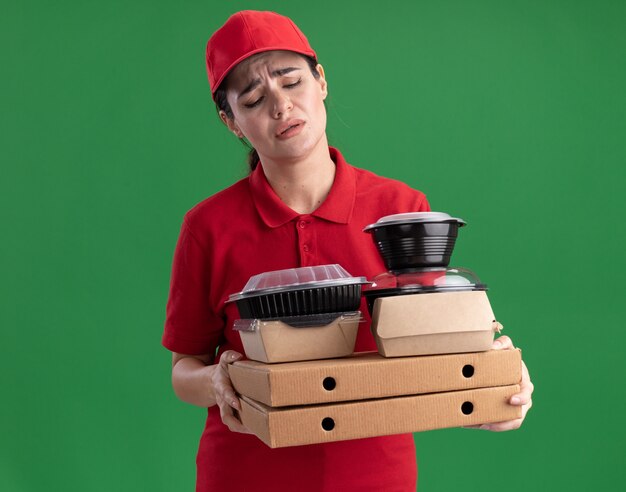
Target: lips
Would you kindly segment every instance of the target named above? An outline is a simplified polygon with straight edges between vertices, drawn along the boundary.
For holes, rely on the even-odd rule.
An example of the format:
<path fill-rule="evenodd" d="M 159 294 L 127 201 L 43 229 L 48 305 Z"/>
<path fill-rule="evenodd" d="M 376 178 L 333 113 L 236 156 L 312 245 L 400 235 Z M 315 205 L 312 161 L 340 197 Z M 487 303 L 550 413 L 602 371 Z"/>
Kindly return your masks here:
<path fill-rule="evenodd" d="M 275 136 L 280 139 L 289 138 L 298 134 L 302 129 L 304 125 L 304 120 L 298 119 L 291 119 L 282 124 L 277 128 Z"/>

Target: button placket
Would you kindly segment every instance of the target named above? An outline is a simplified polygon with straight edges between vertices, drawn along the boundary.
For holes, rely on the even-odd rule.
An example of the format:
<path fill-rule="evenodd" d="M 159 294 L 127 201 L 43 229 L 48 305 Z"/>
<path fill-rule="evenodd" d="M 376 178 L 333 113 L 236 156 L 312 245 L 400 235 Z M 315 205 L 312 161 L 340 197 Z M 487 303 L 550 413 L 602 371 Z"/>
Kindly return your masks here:
<path fill-rule="evenodd" d="M 296 229 L 298 237 L 298 246 L 299 246 L 301 262 L 302 266 L 306 266 L 312 262 L 313 244 L 314 235 L 312 225 L 312 220 L 310 216 L 301 216 L 296 222 Z"/>

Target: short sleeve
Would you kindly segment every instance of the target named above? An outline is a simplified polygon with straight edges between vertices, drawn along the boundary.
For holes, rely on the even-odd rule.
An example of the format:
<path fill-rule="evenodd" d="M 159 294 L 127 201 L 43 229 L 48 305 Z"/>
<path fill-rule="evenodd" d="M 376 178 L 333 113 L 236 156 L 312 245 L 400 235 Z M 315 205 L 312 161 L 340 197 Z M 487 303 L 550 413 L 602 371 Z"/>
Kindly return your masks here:
<path fill-rule="evenodd" d="M 416 210 L 416 211 L 421 212 L 430 212 L 431 210 L 430 205 L 426 197 L 423 193 L 419 192 L 417 199 Z"/>
<path fill-rule="evenodd" d="M 209 303 L 210 275 L 210 262 L 207 253 L 194 235 L 186 219 L 182 226 L 174 255 L 169 295 L 166 311 L 166 318 L 162 342 L 163 346 L 174 352 L 193 355 L 209 353 L 214 353 L 221 340 L 224 326 L 224 320 L 212 311 Z"/>

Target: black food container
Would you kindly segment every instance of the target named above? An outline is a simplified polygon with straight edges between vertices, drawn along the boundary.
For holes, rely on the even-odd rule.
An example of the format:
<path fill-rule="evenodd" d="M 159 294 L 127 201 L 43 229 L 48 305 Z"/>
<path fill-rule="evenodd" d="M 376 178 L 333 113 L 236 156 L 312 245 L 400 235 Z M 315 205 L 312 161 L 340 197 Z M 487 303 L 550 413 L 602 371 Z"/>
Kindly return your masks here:
<path fill-rule="evenodd" d="M 228 302 L 236 302 L 241 319 L 287 319 L 294 320 L 294 317 L 309 317 L 315 315 L 337 315 L 320 317 L 321 320 L 334 318 L 344 313 L 358 311 L 360 305 L 362 284 L 370 284 L 365 277 L 353 277 L 339 265 L 334 264 L 290 269 L 268 272 L 252 276 L 242 291 L 229 297 Z"/>
<path fill-rule="evenodd" d="M 364 290 L 363 294 L 366 299 L 369 312 L 372 314 L 375 300 L 382 297 L 388 297 L 402 295 L 429 293 L 440 293 L 460 291 L 486 291 L 487 287 L 472 271 L 462 268 L 434 268 L 415 272 L 409 272 L 396 274 L 391 272 L 386 272 L 375 277 L 371 285 Z"/>
<path fill-rule="evenodd" d="M 437 267 L 447 267 L 457 238 L 458 228 L 465 225 L 464 221 L 441 212 L 413 212 L 382 217 L 375 223 L 367 226 L 364 231 L 370 233 L 376 246 L 382 257 L 388 271 L 408 271 L 418 269 Z"/>

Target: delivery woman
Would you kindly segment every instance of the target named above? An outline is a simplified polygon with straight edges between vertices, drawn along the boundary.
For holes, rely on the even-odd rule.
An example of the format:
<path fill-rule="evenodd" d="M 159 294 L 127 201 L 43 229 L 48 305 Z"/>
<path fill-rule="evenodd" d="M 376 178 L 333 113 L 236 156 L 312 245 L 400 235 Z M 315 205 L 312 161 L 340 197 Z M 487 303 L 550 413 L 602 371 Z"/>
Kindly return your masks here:
<path fill-rule="evenodd" d="M 209 83 L 222 120 L 235 137 L 247 140 L 254 149 L 249 176 L 195 206 L 185 216 L 175 253 L 163 343 L 173 354 L 172 380 L 175 392 L 182 400 L 209 409 L 197 456 L 197 490 L 338 491 L 415 491 L 417 474 L 415 452 L 412 435 L 397 435 L 272 450 L 246 430 L 233 412 L 239 406 L 227 374 L 227 365 L 241 358 L 243 350 L 238 332 L 231 329 L 239 314 L 235 305 L 225 302 L 230 294 L 240 291 L 251 276 L 262 272 L 311 265 L 338 263 L 354 276 L 372 277 L 386 270 L 369 236 L 361 229 L 379 218 L 394 213 L 430 210 L 425 195 L 403 184 L 349 165 L 339 151 L 327 145 L 325 99 L 329 91 L 324 72 L 306 38 L 290 19 L 271 12 L 242 11 L 235 14 L 209 39 L 206 54 Z M 523 406 L 523 415 L 531 404 L 532 385 L 525 371 L 521 392 L 512 398 L 510 404 Z M 377 350 L 366 322 L 358 334 L 355 351 Z M 486 426 L 494 430 L 505 430 L 518 427 L 523 419 Z M 513 347 L 508 337 L 499 338 L 500 349 Z"/>

